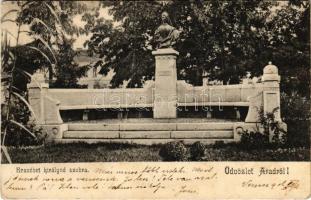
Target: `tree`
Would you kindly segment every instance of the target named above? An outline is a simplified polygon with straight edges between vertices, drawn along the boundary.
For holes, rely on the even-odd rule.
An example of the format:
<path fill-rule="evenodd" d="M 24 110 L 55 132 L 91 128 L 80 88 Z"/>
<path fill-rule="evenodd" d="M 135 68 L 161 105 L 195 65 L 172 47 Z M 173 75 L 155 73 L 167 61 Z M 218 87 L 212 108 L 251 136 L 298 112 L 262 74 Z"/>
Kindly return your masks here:
<path fill-rule="evenodd" d="M 41 66 L 42 67 L 47 67 L 49 72 L 49 81 L 52 87 L 54 86 L 59 87 L 78 87 L 77 83 L 77 79 L 84 75 L 88 67 L 80 68 L 73 60 L 75 53 L 72 48 L 73 41 L 72 36 L 81 32 L 78 27 L 73 24 L 73 15 L 80 14 L 87 9 L 83 3 L 74 1 L 30 1 L 26 2 L 18 2 L 18 4 L 21 8 L 21 10 L 16 21 L 22 25 L 26 24 L 30 26 L 30 31 L 28 34 L 34 38 L 35 48 L 49 57 L 49 63 Z M 67 71 L 73 71 L 70 74 L 70 79 L 67 80 L 63 77 L 68 77 L 68 73 L 62 74 Z M 46 63 L 47 59 L 43 59 L 42 63 Z M 56 79 L 56 83 L 54 84 L 54 79 Z"/>
<path fill-rule="evenodd" d="M 281 89 L 287 93 L 297 92 L 299 94 L 308 98 L 310 97 L 310 89 L 309 91 L 310 83 L 310 38 L 310 7 L 308 1 L 290 1 L 290 2 L 277 11 L 274 18 L 267 24 L 268 27 L 271 32 L 271 37 L 268 50 L 274 63 L 278 66 L 282 78 L 281 83 Z"/>
<path fill-rule="evenodd" d="M 102 19 L 96 20 L 94 24 L 91 24 L 90 29 L 92 36 L 90 40 L 87 44 L 90 52 L 98 54 L 102 57 L 104 61 L 99 61 L 94 67 L 102 66 L 100 73 L 106 74 L 111 69 L 113 69 L 117 75 L 111 80 L 112 87 L 116 87 L 122 84 L 124 80 L 129 80 L 128 87 L 137 87 L 142 85 L 142 80 L 150 80 L 153 75 L 154 67 L 149 38 L 155 28 L 154 23 L 159 21 L 157 18 L 160 6 L 157 2 L 144 1 L 140 2 L 129 1 L 127 2 L 103 2 L 102 6 L 104 7 L 114 5 L 110 11 L 113 14 L 116 21 L 122 21 L 122 26 L 113 29 L 113 22 Z M 93 21 L 88 21 L 88 25 Z"/>
<path fill-rule="evenodd" d="M 256 1 L 252 2 L 246 1 L 206 1 L 202 2 L 190 1 L 173 1 L 165 2 L 151 1 L 133 2 L 103 2 L 102 7 L 108 7 L 115 20 L 121 23 L 119 27 L 111 29 L 113 23 L 102 20 L 96 22 L 91 30 L 92 36 L 87 44 L 92 52 L 98 53 L 103 58 L 104 62 L 98 63 L 102 68 L 102 73 L 107 72 L 109 68 L 114 70 L 116 73 L 112 80 L 112 85 L 117 86 L 123 83 L 123 80 L 129 80 L 128 88 L 142 85 L 142 82 L 153 78 L 154 74 L 154 63 L 151 52 L 154 47 L 152 44 L 152 38 L 155 30 L 160 23 L 160 13 L 165 10 L 171 14 L 171 19 L 176 28 L 182 30 L 181 41 L 175 47 L 180 53 L 178 60 L 178 75 L 179 79 L 184 79 L 193 84 L 197 85 L 201 84 L 199 76 L 202 76 L 203 72 L 209 73 L 209 77 L 215 79 L 220 79 L 226 82 L 235 83 L 243 76 L 246 70 L 256 71 L 262 66 L 254 66 L 254 62 L 253 57 L 266 45 L 263 33 L 265 30 L 265 20 L 270 13 L 270 9 L 275 3 Z M 257 68 L 257 70 L 252 70 L 253 66 Z M 219 67 L 220 71 L 216 70 Z"/>
<path fill-rule="evenodd" d="M 56 78 L 55 82 L 53 83 L 53 87 L 62 88 L 75 88 L 79 87 L 77 78 L 79 78 L 84 75 L 87 70 L 88 70 L 88 66 L 83 66 L 79 67 L 78 63 L 73 62 L 74 56 L 75 58 L 76 53 L 72 48 L 72 46 L 73 40 L 65 39 L 58 52 L 57 56 L 61 58 L 63 58 L 58 60 L 58 66 L 55 70 L 55 74 Z"/>
<path fill-rule="evenodd" d="M 74 53 L 72 49 L 72 40 L 68 39 L 66 34 L 72 34 L 74 30 L 69 24 L 73 24 L 71 20 L 68 16 L 71 15 L 70 10 L 78 9 L 73 2 L 48 2 L 42 1 L 38 2 L 34 1 L 22 1 L 17 3 L 18 9 L 9 10 L 1 16 L 1 23 L 15 23 L 18 27 L 17 33 L 12 33 L 7 30 L 2 30 L 1 53 L 1 57 L 2 89 L 4 101 L 1 106 L 2 121 L 1 132 L 1 148 L 8 161 L 11 162 L 10 157 L 5 147 L 6 145 L 11 144 L 18 145 L 38 142 L 38 131 L 35 126 L 30 120 L 30 112 L 32 112 L 32 108 L 27 102 L 26 84 L 29 80 L 30 74 L 28 72 L 33 73 L 36 69 L 47 66 L 51 73 L 50 79 L 53 79 L 53 70 L 56 70 L 56 77 L 61 75 L 65 68 L 69 68 L 73 71 L 71 79 L 74 84 L 77 77 L 81 76 L 81 71 L 73 61 Z M 20 35 L 24 33 L 20 27 L 27 23 L 30 27 L 28 34 L 34 38 L 34 41 L 25 45 L 20 45 Z M 12 47 L 7 39 L 7 34 L 12 35 L 16 40 L 16 46 Z M 17 19 L 10 19 L 9 14 L 14 12 L 17 13 Z M 68 81 L 60 81 L 60 85 L 68 85 Z M 28 76 L 28 79 L 20 78 L 24 75 Z M 58 77 L 57 81 L 62 80 Z"/>
<path fill-rule="evenodd" d="M 212 1 L 173 1 L 161 2 L 157 1 L 127 2 L 103 2 L 102 6 L 109 9 L 110 14 L 114 17 L 114 21 L 109 21 L 88 16 L 87 27 L 92 36 L 87 43 L 90 52 L 99 54 L 103 59 L 97 63 L 96 67 L 100 66 L 104 75 L 111 69 L 116 73 L 112 80 L 112 86 L 117 87 L 125 80 L 129 80 L 128 87 L 140 87 L 145 80 L 154 79 L 154 62 L 151 52 L 154 48 L 152 44 L 153 33 L 160 23 L 160 13 L 165 10 L 169 12 L 172 22 L 176 28 L 182 30 L 181 40 L 175 47 L 180 53 L 177 61 L 178 73 L 178 78 L 199 86 L 202 74 L 207 73 L 209 78 L 222 80 L 226 83 L 238 83 L 248 70 L 254 76 L 262 75 L 262 69 L 270 61 L 277 65 L 283 78 L 281 83 L 282 89 L 288 92 L 292 90 L 299 90 L 303 95 L 307 90 L 309 80 L 307 72 L 309 64 L 309 2 L 291 1 L 287 3 L 260 1 L 224 1 L 214 0 Z M 115 22 L 119 22 L 119 26 L 115 27 Z"/>

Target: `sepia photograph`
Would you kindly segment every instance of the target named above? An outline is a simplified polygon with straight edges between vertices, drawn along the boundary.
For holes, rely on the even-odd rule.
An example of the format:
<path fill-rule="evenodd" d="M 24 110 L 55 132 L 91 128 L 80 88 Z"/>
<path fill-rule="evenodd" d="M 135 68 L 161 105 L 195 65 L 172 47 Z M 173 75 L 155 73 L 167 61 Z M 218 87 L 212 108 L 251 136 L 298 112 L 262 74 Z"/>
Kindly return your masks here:
<path fill-rule="evenodd" d="M 310 161 L 310 6 L 308 1 L 213 1 L 2 1 L 1 7 L 1 139 L 2 163 L 44 163 L 89 162 L 175 161 Z"/>
<path fill-rule="evenodd" d="M 1 199 L 212 199 L 277 199 L 305 199 L 311 197 L 310 126 L 310 2 L 301 0 L 275 1 L 260 0 L 252 1 L 247 0 L 227 1 L 220 0 L 198 1 L 193 0 L 111 1 L 1 1 L 1 128 Z"/>

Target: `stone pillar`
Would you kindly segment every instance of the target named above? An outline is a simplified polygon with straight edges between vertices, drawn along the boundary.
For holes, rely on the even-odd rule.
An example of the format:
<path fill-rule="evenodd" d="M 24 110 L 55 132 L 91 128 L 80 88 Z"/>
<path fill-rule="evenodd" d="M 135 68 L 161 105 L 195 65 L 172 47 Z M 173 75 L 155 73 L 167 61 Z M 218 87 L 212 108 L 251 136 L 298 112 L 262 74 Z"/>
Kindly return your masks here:
<path fill-rule="evenodd" d="M 35 116 L 32 116 L 35 120 L 36 125 L 38 125 L 43 128 L 43 131 L 47 133 L 46 141 L 49 141 L 62 138 L 63 132 L 68 130 L 68 125 L 64 124 L 60 116 L 59 109 L 59 105 L 60 103 L 56 100 L 48 96 L 48 91 L 49 85 L 45 81 L 44 75 L 40 72 L 36 72 L 31 78 L 31 82 L 27 85 L 28 91 L 28 100 L 31 107 L 34 112 Z"/>
<path fill-rule="evenodd" d="M 49 86 L 45 81 L 44 75 L 41 73 L 36 72 L 36 73 L 32 75 L 30 84 L 27 84 L 28 92 L 28 100 L 31 107 L 34 112 L 35 116 L 32 116 L 33 119 L 35 119 L 37 124 L 41 125 L 45 124 L 45 118 L 44 99 L 45 93 L 46 93 Z"/>
<path fill-rule="evenodd" d="M 264 130 L 262 125 L 260 122 L 259 109 L 263 108 L 264 114 L 270 113 L 274 113 L 275 119 L 278 123 L 279 128 L 283 131 L 287 132 L 287 127 L 286 123 L 282 122 L 280 112 L 280 86 L 279 88 L 280 77 L 278 74 L 278 68 L 270 62 L 264 69 L 263 72 L 262 80 L 261 78 L 262 91 L 257 95 L 249 98 L 250 104 L 249 110 L 244 124 L 243 122 L 239 123 L 235 123 L 234 128 L 234 138 L 236 141 L 240 140 L 240 136 L 239 132 L 244 132 L 241 130 L 260 131 L 262 134 Z M 275 135 L 274 132 L 270 128 L 269 133 L 269 141 L 272 142 Z M 277 136 L 281 139 L 283 133 L 281 133 Z"/>
<path fill-rule="evenodd" d="M 270 62 L 269 63 L 265 68 L 264 67 L 262 79 L 263 85 L 263 109 L 265 114 L 274 112 L 275 118 L 275 120 L 280 121 L 281 121 L 280 112 L 280 89 L 279 87 L 280 77 L 278 74 L 278 68 Z"/>
<path fill-rule="evenodd" d="M 155 80 L 154 103 L 154 107 L 153 114 L 154 118 L 177 118 L 177 79 L 176 62 L 176 58 L 180 53 L 171 48 L 166 48 L 164 49 L 159 49 L 151 53 L 155 56 L 156 65 L 155 63 Z"/>

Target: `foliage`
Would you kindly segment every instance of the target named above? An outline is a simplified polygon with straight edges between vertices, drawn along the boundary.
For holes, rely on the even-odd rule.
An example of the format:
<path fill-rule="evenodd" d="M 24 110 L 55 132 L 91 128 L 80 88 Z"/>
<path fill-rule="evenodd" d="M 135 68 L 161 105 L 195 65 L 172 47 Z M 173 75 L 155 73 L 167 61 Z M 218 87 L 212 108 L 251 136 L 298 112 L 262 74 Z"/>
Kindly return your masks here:
<path fill-rule="evenodd" d="M 192 160 L 196 160 L 196 161 L 200 160 L 204 157 L 205 153 L 205 149 L 206 149 L 205 145 L 203 144 L 199 141 L 198 141 L 194 143 L 193 143 L 190 148 L 190 152 L 191 158 Z"/>
<path fill-rule="evenodd" d="M 310 63 L 310 6 L 308 1 L 291 1 L 281 9 L 277 10 L 273 18 L 267 24 L 270 36 L 269 47 L 266 53 L 266 56 L 270 56 L 274 64 L 279 67 L 279 72 L 282 78 L 281 81 L 281 90 L 290 95 L 293 92 L 297 92 L 301 95 L 308 98 L 310 97 L 310 92 L 309 88 L 310 82 L 310 75 L 309 71 Z"/>
<path fill-rule="evenodd" d="M 82 31 L 73 23 L 73 16 L 80 14 L 86 10 L 86 7 L 83 3 L 75 1 L 26 1 L 16 2 L 20 8 L 16 21 L 22 25 L 28 25 L 30 30 L 28 33 L 34 40 L 31 44 L 24 45 L 36 50 L 36 54 L 30 54 L 26 55 L 29 48 L 26 52 L 22 51 L 22 55 L 17 58 L 26 60 L 26 62 L 20 62 L 20 67 L 26 69 L 31 74 L 33 66 L 29 66 L 35 62 L 36 69 L 34 71 L 39 68 L 44 69 L 46 68 L 49 73 L 49 82 L 51 83 L 51 87 L 78 87 L 77 83 L 77 79 L 85 75 L 87 67 L 80 67 L 74 61 L 75 52 L 72 48 L 74 35 L 78 35 Z M 42 55 L 37 57 L 38 53 Z M 23 46 L 15 48 L 23 48 Z M 43 53 L 46 56 L 42 56 Z M 25 83 L 21 85 L 27 85 Z"/>
<path fill-rule="evenodd" d="M 287 133 L 281 126 L 280 122 L 275 119 L 275 113 L 278 112 L 279 108 L 275 108 L 271 113 L 269 112 L 264 114 L 263 109 L 260 110 L 260 123 L 262 127 L 263 125 L 263 134 L 269 137 L 272 135 L 272 137 L 271 142 L 272 142 L 277 145 L 281 145 L 286 143 L 287 141 Z"/>
<path fill-rule="evenodd" d="M 11 51 L 7 37 L 6 31 L 1 41 L 1 60 L 2 78 L 1 83 L 2 87 L 1 90 L 3 101 L 1 107 L 1 119 L 2 124 L 1 129 L 1 151 L 5 156 L 8 162 L 12 162 L 10 156 L 6 148 L 6 146 L 11 144 L 15 145 L 21 142 L 20 137 L 18 136 L 24 135 L 21 137 L 27 138 L 32 137 L 33 141 L 37 137 L 31 132 L 35 129 L 33 125 L 28 124 L 29 118 L 29 111 L 33 111 L 32 110 L 27 102 L 24 95 L 18 88 L 14 87 L 15 74 L 16 74 L 18 68 L 16 66 L 16 59 L 17 55 L 16 52 Z M 16 40 L 17 45 L 19 41 L 20 28 L 19 24 Z M 1 18 L 1 22 L 6 19 Z M 15 131 L 18 131 L 17 135 Z M 40 132 L 40 130 L 37 131 Z M 6 138 L 9 137 L 9 139 Z"/>
<path fill-rule="evenodd" d="M 26 90 L 26 84 L 29 80 L 30 74 L 40 67 L 48 67 L 50 74 L 50 81 L 53 77 L 53 70 L 63 67 L 70 67 L 74 71 L 78 65 L 72 64 L 73 58 L 73 51 L 69 51 L 72 45 L 68 40 L 63 30 L 67 30 L 66 34 L 71 32 L 67 29 L 71 27 L 66 22 L 73 23 L 65 16 L 69 13 L 64 13 L 63 7 L 66 11 L 70 10 L 68 6 L 76 3 L 36 1 L 19 1 L 11 3 L 17 3 L 18 9 L 8 10 L 1 18 L 1 23 L 13 23 L 18 26 L 17 33 L 12 33 L 8 30 L 2 29 L 1 54 L 1 70 L 2 77 L 1 81 L 3 89 L 2 91 L 5 96 L 2 107 L 2 117 L 1 136 L 2 151 L 9 162 L 10 156 L 6 150 L 6 145 L 25 145 L 42 143 L 45 137 L 41 129 L 37 128 L 30 119 L 30 112 L 32 109 L 26 99 L 27 95 L 24 91 Z M 26 32 L 35 40 L 27 45 L 20 46 L 20 36 Z M 7 38 L 7 33 L 16 38 L 15 47 L 11 47 L 10 42 Z M 30 26 L 30 31 L 21 30 L 21 26 L 26 24 Z M 16 13 L 17 19 L 10 19 L 9 13 Z M 67 25 L 65 29 L 61 27 Z M 76 75 L 74 72 L 72 75 Z"/>
<path fill-rule="evenodd" d="M 281 126 L 280 122 L 275 119 L 275 114 L 279 109 L 280 108 L 276 108 L 270 113 L 264 113 L 262 107 L 259 112 L 260 116 L 260 123 L 255 130 L 251 130 L 245 129 L 241 127 L 237 127 L 238 131 L 239 129 L 243 130 L 240 132 L 241 136 L 241 139 L 239 143 L 240 147 L 244 149 L 255 149 L 266 148 L 271 145 L 277 147 L 286 144 L 287 140 L 287 133 Z M 273 137 L 270 139 L 271 135 Z"/>
<path fill-rule="evenodd" d="M 46 135 L 41 128 L 36 125 L 30 118 L 30 112 L 31 114 L 29 107 L 25 103 L 20 100 L 22 99 L 12 96 L 10 100 L 11 101 L 10 105 L 10 109 L 8 109 L 9 104 L 7 103 L 2 105 L 1 110 L 2 125 L 1 128 L 1 138 L 3 138 L 2 144 L 9 146 L 19 146 L 36 145 L 43 144 L 46 137 Z M 10 112 L 10 120 L 14 120 L 14 122 L 17 122 L 23 126 L 20 126 L 15 123 L 11 123 L 9 120 L 5 120 L 9 110 Z M 8 101 L 8 95 L 6 95 L 6 101 Z M 4 134 L 6 128 L 6 136 Z M 23 128 L 25 126 L 26 130 Z"/>
<path fill-rule="evenodd" d="M 256 149 L 267 148 L 267 147 L 269 143 L 269 135 L 264 134 L 258 131 L 243 130 L 239 144 L 241 148 L 246 150 L 249 149 Z"/>
<path fill-rule="evenodd" d="M 184 144 L 180 141 L 172 141 L 174 142 L 169 142 L 162 146 L 159 152 L 159 155 L 166 161 L 183 161 L 187 160 L 187 149 Z"/>
<path fill-rule="evenodd" d="M 63 38 L 63 42 L 59 49 L 55 54 L 58 59 L 57 66 L 55 68 L 55 64 L 48 60 L 45 56 L 51 59 L 49 53 L 45 47 L 38 41 L 34 41 L 25 45 L 18 46 L 16 47 L 12 47 L 12 52 L 16 52 L 16 65 L 18 66 L 18 70 L 27 72 L 28 74 L 32 74 L 39 69 L 43 69 L 51 67 L 53 68 L 53 80 L 49 81 L 51 88 L 76 88 L 80 87 L 78 84 L 78 79 L 85 75 L 86 71 L 90 68 L 87 66 L 78 66 L 78 64 L 73 62 L 76 52 L 72 48 L 73 39 Z M 27 85 L 30 81 L 30 77 L 26 76 L 22 73 L 15 73 L 15 79 L 14 86 L 22 91 L 27 91 Z M 11 69 L 5 69 L 6 71 Z M 40 49 L 41 53 L 38 51 Z"/>
<path fill-rule="evenodd" d="M 281 93 L 281 113 L 283 117 L 283 121 L 287 124 L 288 128 L 288 135 L 287 133 L 288 141 L 289 146 L 303 146 L 310 147 L 310 118 L 311 114 L 310 105 L 310 99 L 303 96 L 296 92 L 291 94 Z"/>
<path fill-rule="evenodd" d="M 281 94 L 281 112 L 283 117 L 283 121 L 287 122 L 290 121 L 302 121 L 309 120 L 311 116 L 310 105 L 310 101 L 311 100 L 306 97 L 304 97 L 297 92 L 295 92 L 290 94 L 282 93 Z"/>
<path fill-rule="evenodd" d="M 150 52 L 155 48 L 152 44 L 153 34 L 160 23 L 160 13 L 165 10 L 169 12 L 173 26 L 182 31 L 180 42 L 175 47 L 180 53 L 177 61 L 178 79 L 184 79 L 195 85 L 201 85 L 202 74 L 207 73 L 209 78 L 222 80 L 226 83 L 238 83 L 246 71 L 250 71 L 254 77 L 262 74 L 262 69 L 270 60 L 279 67 L 282 78 L 281 86 L 287 93 L 295 89 L 302 94 L 308 94 L 309 77 L 307 72 L 309 65 L 309 2 L 298 3 L 293 1 L 289 3 L 265 1 L 171 1 L 167 2 L 159 1 L 128 1 L 123 2 L 115 1 L 102 2 L 102 6 L 108 9 L 110 13 L 118 23 L 101 19 L 97 13 L 92 16 L 88 15 L 84 18 L 87 23 L 86 28 L 91 34 L 90 40 L 86 43 L 90 52 L 99 54 L 104 60 L 98 62 L 96 66 L 101 66 L 101 73 L 106 74 L 110 69 L 114 70 L 115 74 L 112 80 L 112 87 L 118 87 L 125 80 L 129 80 L 128 87 L 140 87 L 144 81 L 154 78 L 154 61 Z"/>
<path fill-rule="evenodd" d="M 78 83 L 78 78 L 84 76 L 86 72 L 89 68 L 88 66 L 83 66 L 79 67 L 77 63 L 73 62 L 74 56 L 75 58 L 76 52 L 72 49 L 72 45 L 73 41 L 74 40 L 64 39 L 62 46 L 60 48 L 58 53 L 58 57 L 63 59 L 59 59 L 58 63 L 58 67 L 55 70 L 55 76 L 56 80 L 51 85 L 51 87 L 58 88 L 77 88 L 81 87 Z"/>
<path fill-rule="evenodd" d="M 275 120 L 275 113 L 280 109 L 277 108 L 271 113 L 264 114 L 262 108 L 260 111 L 260 125 L 263 129 L 261 132 L 258 127 L 258 129 L 253 131 L 247 130 L 242 130 L 241 141 L 241 146 L 246 149 L 249 148 L 254 149 L 256 148 L 267 147 L 269 139 L 269 135 L 273 133 L 272 142 L 273 142 L 272 146 L 304 146 L 308 148 L 310 147 L 310 137 L 309 133 L 310 129 L 310 99 L 302 96 L 298 92 L 294 92 L 290 94 L 282 93 L 281 94 L 281 113 L 283 117 L 281 120 L 287 124 L 287 133 L 283 130 L 280 123 Z"/>
<path fill-rule="evenodd" d="M 49 63 L 44 57 L 41 53 L 34 49 L 31 48 L 37 46 L 38 46 L 40 42 L 36 41 L 35 41 L 28 44 L 14 47 L 10 47 L 9 52 L 10 52 L 16 56 L 16 73 L 14 73 L 14 77 L 13 86 L 19 90 L 18 92 L 26 92 L 27 88 L 27 83 L 31 82 L 30 81 L 30 77 L 26 75 L 22 72 L 25 72 L 29 74 L 33 74 L 36 70 L 41 68 L 43 66 L 47 66 Z M 4 73 L 10 73 L 12 69 L 12 66 L 8 65 L 9 66 L 4 66 L 2 70 L 3 70 Z M 3 84 L 7 85 L 9 84 L 7 81 L 11 80 L 9 79 L 5 80 L 2 80 Z"/>

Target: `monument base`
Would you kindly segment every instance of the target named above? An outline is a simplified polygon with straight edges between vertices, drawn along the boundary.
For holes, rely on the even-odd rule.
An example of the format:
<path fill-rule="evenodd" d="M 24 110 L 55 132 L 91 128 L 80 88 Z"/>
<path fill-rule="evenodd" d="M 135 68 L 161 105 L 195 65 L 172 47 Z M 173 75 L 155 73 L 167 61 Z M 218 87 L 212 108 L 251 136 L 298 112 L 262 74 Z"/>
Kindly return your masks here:
<path fill-rule="evenodd" d="M 155 89 L 154 93 L 155 97 L 154 104 L 154 118 L 177 118 L 177 113 L 176 109 L 177 105 L 177 79 L 176 62 L 176 58 L 179 53 L 170 47 L 165 49 L 159 49 L 151 53 L 155 56 L 156 63 L 155 68 Z"/>
<path fill-rule="evenodd" d="M 177 118 L 177 112 L 176 108 L 177 102 L 175 101 L 167 101 L 165 102 L 154 102 L 154 108 L 153 112 L 154 112 L 153 118 L 159 119 L 160 118 Z"/>

